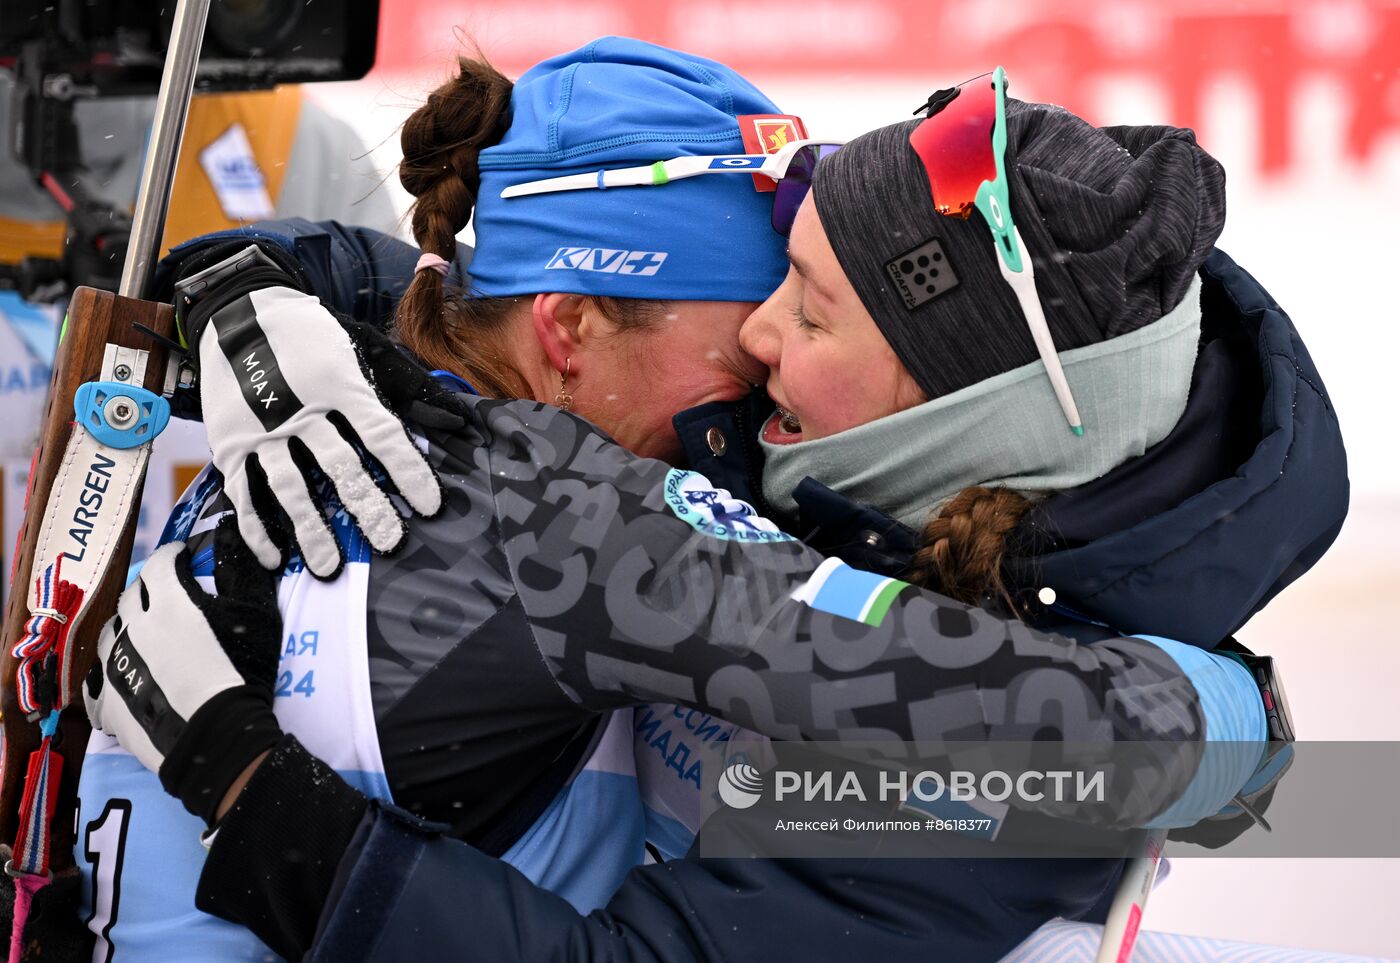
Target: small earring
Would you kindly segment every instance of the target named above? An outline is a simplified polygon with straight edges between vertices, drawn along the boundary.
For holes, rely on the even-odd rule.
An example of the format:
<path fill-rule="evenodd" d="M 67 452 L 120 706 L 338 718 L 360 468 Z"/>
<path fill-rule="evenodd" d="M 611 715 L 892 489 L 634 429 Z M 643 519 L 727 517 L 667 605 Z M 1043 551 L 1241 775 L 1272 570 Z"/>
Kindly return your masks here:
<path fill-rule="evenodd" d="M 571 410 L 573 402 L 572 394 L 566 392 L 567 382 L 571 368 L 571 357 L 566 360 L 566 366 L 560 377 L 560 388 L 554 400 L 555 405 L 565 411 Z"/>

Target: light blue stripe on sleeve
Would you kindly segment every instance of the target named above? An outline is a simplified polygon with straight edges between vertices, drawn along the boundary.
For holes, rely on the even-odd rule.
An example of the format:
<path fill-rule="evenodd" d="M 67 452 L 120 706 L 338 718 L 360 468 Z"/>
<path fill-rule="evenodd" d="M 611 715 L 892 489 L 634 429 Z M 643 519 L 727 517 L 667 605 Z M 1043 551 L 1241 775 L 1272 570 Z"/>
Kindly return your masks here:
<path fill-rule="evenodd" d="M 866 604 L 882 583 L 887 581 L 886 577 L 861 570 L 842 564 L 832 570 L 811 604 L 815 609 L 852 620 L 859 620 Z"/>
<path fill-rule="evenodd" d="M 1159 647 L 1178 664 L 1197 691 L 1206 729 L 1206 749 L 1199 767 L 1183 795 L 1144 828 L 1183 828 L 1218 813 L 1247 782 L 1263 755 L 1267 738 L 1267 725 L 1259 689 L 1247 669 L 1235 661 L 1200 648 L 1161 637 L 1137 635 Z"/>

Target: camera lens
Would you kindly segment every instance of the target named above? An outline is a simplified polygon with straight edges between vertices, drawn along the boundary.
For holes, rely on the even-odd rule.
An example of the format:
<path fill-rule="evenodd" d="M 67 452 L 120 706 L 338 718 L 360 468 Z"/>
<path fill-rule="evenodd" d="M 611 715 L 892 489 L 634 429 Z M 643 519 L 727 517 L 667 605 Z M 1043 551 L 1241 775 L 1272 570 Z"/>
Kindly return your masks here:
<path fill-rule="evenodd" d="M 304 0 L 215 0 L 209 12 L 209 33 L 212 39 L 232 53 L 253 57 L 260 57 L 274 51 L 291 35 L 301 16 Z"/>

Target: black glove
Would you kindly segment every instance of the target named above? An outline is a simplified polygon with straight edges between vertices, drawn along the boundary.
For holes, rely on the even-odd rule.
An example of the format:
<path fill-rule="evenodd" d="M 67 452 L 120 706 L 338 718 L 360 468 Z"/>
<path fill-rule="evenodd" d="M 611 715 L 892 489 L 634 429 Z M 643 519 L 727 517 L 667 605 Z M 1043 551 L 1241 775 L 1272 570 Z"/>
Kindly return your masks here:
<path fill-rule="evenodd" d="M 203 591 L 190 571 L 190 550 L 182 543 L 168 543 L 150 556 L 136 581 L 120 596 L 117 615 L 105 626 L 98 641 L 98 659 L 86 680 L 85 705 L 93 726 L 111 734 L 147 768 L 159 774 L 164 789 L 212 826 L 219 801 L 246 766 L 280 740 L 282 732 L 273 712 L 274 685 L 281 651 L 282 620 L 277 604 L 276 586 L 279 576 L 265 570 L 239 538 L 232 518 L 225 518 L 216 530 L 215 597 Z"/>
<path fill-rule="evenodd" d="M 372 325 L 340 317 L 341 325 L 351 339 L 362 365 L 371 375 L 375 388 L 391 410 L 400 417 L 423 427 L 453 432 L 467 423 L 467 408 L 458 394 L 445 387 L 424 367 L 407 354 L 380 329 Z"/>

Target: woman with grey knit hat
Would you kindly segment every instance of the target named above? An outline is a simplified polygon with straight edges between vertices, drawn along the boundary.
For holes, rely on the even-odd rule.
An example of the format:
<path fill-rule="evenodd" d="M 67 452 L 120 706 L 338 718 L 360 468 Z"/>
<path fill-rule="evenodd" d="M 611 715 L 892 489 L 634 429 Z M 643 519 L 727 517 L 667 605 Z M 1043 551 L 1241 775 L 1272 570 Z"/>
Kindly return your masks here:
<path fill-rule="evenodd" d="M 779 511 L 796 512 L 794 493 L 808 476 L 844 496 L 877 506 L 911 528 L 929 526 L 929 544 L 919 558 L 940 568 L 943 585 L 973 602 L 1003 594 L 999 553 L 987 551 L 1035 500 L 1088 483 L 1144 453 L 1169 435 L 1186 408 L 1202 325 L 1200 269 L 1224 224 L 1224 171 L 1185 130 L 1157 127 L 1100 130 L 1061 108 L 1009 100 L 1004 107 L 1008 146 L 1003 170 L 1020 258 L 1033 272 L 1030 313 L 1040 315 L 1053 344 L 1042 354 L 1015 286 L 1003 278 L 996 234 L 972 197 L 937 198 L 939 165 L 975 163 L 960 145 L 922 147 L 934 156 L 931 173 L 916 135 L 943 120 L 936 115 L 875 130 L 822 160 L 790 232 L 791 269 L 784 284 L 748 322 L 741 337 L 748 351 L 770 367 L 769 393 L 780 408 L 763 430 L 765 496 Z M 951 517 L 976 520 L 972 530 L 935 552 Z M 1068 411 L 1057 396 L 1057 386 L 1072 399 Z"/>
<path fill-rule="evenodd" d="M 1224 171 L 1187 130 L 1168 127 L 1097 128 L 1061 108 L 952 89 L 931 96 L 928 116 L 872 131 L 819 160 L 807 188 L 797 179 L 779 190 L 774 226 L 789 229 L 791 268 L 781 288 L 745 323 L 740 342 L 771 370 L 766 388 L 777 408 L 760 429 L 765 501 L 819 549 L 880 569 L 908 559 L 904 577 L 1089 644 L 1127 632 L 1154 638 L 1184 665 L 1203 664 L 1208 652 L 1229 653 L 1278 685 L 1272 662 L 1249 653 L 1231 637 L 1249 617 L 1318 559 L 1337 535 L 1348 504 L 1345 455 L 1331 403 L 1291 321 L 1249 275 L 1213 247 L 1225 221 Z M 1120 867 L 1116 860 L 981 860 L 894 869 L 878 862 L 850 875 L 851 892 L 870 892 L 901 872 L 922 882 L 905 908 L 933 912 L 956 959 L 996 959 L 1052 915 L 1102 921 Z M 1217 847 L 1247 829 L 1290 757 L 1291 722 L 1272 690 L 1264 694 L 1270 742 L 1252 795 L 1181 837 Z M 1203 722 L 1210 738 L 1230 738 L 1259 706 L 1253 694 L 1236 693 Z"/>

